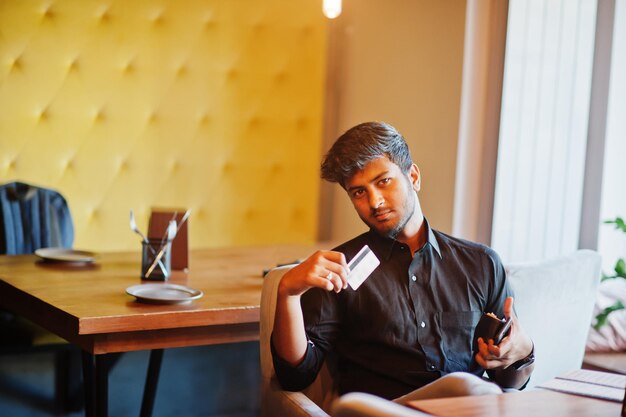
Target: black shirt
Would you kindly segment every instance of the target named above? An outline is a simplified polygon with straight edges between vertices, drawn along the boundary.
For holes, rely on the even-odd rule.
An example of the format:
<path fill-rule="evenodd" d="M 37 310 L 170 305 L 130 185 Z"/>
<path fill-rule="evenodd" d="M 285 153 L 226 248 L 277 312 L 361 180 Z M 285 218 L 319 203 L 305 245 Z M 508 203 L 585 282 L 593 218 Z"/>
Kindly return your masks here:
<path fill-rule="evenodd" d="M 306 292 L 301 300 L 309 343 L 303 363 L 293 368 L 273 352 L 274 364 L 277 376 L 284 389 L 296 391 L 303 389 L 312 383 L 326 356 L 335 366 L 340 394 L 354 391 L 367 392 L 387 398 L 396 398 L 424 385 L 447 373 L 465 371 L 481 376 L 484 371 L 474 360 L 471 346 L 474 328 L 483 312 L 493 312 L 502 318 L 504 300 L 513 293 L 506 280 L 504 268 L 496 252 L 484 245 L 459 239 L 431 229 L 425 220 L 428 238 L 426 244 L 412 256 L 407 245 L 369 231 L 339 246 L 336 250 L 344 253 L 348 262 L 366 243 L 382 262 L 356 292 L 350 287 L 337 293 L 315 288 Z"/>

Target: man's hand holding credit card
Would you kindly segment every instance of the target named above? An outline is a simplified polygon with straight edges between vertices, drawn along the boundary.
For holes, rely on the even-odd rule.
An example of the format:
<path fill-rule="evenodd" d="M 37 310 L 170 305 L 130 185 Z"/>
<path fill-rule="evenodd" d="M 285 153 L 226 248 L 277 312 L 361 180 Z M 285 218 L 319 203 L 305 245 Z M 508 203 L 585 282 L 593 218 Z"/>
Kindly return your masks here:
<path fill-rule="evenodd" d="M 348 264 L 349 273 L 348 276 L 348 284 L 353 290 L 357 290 L 359 287 L 369 276 L 380 263 L 379 259 L 375 255 L 369 246 L 365 245 L 351 260 Z"/>

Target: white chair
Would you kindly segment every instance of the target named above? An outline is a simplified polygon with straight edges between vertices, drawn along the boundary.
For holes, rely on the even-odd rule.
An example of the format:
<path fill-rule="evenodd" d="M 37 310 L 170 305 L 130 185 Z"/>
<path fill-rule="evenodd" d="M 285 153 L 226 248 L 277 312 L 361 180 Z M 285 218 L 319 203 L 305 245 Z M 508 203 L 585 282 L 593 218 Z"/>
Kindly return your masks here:
<path fill-rule="evenodd" d="M 524 328 L 535 343 L 535 367 L 528 387 L 533 387 L 568 371 L 581 368 L 585 349 L 585 344 L 589 330 L 598 287 L 601 275 L 601 258 L 598 253 L 590 250 L 579 250 L 570 254 L 552 259 L 537 262 L 506 265 L 507 275 L 515 292 L 515 309 Z"/>
<path fill-rule="evenodd" d="M 535 343 L 535 368 L 529 387 L 536 385 L 567 371 L 580 368 L 600 276 L 600 257 L 595 251 L 579 250 L 569 255 L 538 262 L 507 265 L 506 270 L 516 295 L 515 309 L 525 329 Z M 334 417 L 376 416 L 381 417 L 421 417 L 425 414 L 371 395 L 360 393 L 347 394 L 337 399 L 331 374 L 325 366 L 312 385 L 302 392 L 290 392 L 282 390 L 275 378 L 269 343 L 273 325 L 277 285 L 290 266 L 273 269 L 265 278 L 261 302 L 260 343 L 262 382 L 262 415 L 268 417 L 275 416 L 328 417 L 332 408 Z"/>

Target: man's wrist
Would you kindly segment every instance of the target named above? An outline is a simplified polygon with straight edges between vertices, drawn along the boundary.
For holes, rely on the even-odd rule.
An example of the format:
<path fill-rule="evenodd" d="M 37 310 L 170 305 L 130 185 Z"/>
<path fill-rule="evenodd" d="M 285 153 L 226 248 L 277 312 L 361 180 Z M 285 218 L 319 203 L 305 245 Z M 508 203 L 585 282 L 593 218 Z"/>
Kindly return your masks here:
<path fill-rule="evenodd" d="M 535 360 L 534 351 L 534 343 L 529 354 L 525 357 L 517 361 L 510 365 L 510 368 L 517 370 L 521 370 L 533 364 Z"/>

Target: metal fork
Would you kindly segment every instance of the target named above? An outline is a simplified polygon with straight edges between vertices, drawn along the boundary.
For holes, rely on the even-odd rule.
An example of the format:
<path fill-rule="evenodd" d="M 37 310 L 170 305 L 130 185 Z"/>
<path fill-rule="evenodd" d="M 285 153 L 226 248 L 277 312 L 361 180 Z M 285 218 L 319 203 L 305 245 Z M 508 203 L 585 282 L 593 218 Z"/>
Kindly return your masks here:
<path fill-rule="evenodd" d="M 148 239 L 139 229 L 136 223 L 135 217 L 133 208 L 130 211 L 130 228 L 137 234 L 141 237 L 143 242 L 147 245 L 152 254 L 152 255 L 156 255 L 156 251 L 149 243 Z M 168 275 L 166 269 L 163 263 L 159 259 L 158 264 L 164 275 Z"/>

